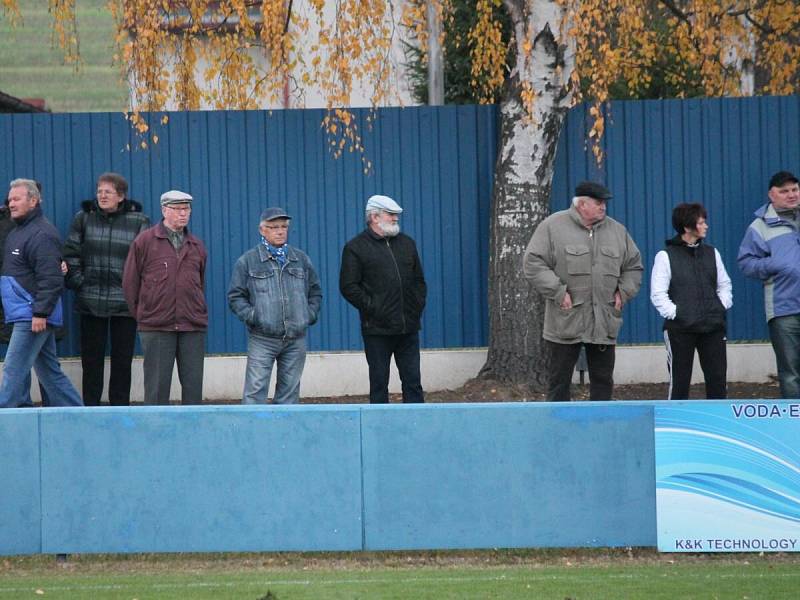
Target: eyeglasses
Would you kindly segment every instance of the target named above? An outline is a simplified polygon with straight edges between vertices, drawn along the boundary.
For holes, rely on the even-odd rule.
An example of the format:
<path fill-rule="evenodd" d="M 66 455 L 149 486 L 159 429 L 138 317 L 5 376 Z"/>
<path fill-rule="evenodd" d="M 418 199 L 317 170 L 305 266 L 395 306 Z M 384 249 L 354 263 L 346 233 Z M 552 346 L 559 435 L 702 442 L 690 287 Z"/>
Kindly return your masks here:
<path fill-rule="evenodd" d="M 178 207 L 170 205 L 165 205 L 165 207 L 180 213 L 188 212 L 192 211 L 191 206 L 182 207 Z"/>
<path fill-rule="evenodd" d="M 289 226 L 290 225 L 283 224 L 285 225 L 264 225 L 265 228 L 272 230 L 288 230 Z"/>

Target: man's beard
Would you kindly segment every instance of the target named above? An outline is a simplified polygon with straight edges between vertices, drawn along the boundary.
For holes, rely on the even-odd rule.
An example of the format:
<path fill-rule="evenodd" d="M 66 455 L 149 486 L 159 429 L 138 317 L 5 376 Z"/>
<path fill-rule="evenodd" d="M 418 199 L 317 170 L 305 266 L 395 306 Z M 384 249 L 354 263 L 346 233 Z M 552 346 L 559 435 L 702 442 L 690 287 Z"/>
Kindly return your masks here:
<path fill-rule="evenodd" d="M 400 231 L 400 227 L 399 223 L 394 223 L 392 224 L 380 222 L 378 225 L 382 233 L 385 237 L 394 237 L 398 235 Z"/>

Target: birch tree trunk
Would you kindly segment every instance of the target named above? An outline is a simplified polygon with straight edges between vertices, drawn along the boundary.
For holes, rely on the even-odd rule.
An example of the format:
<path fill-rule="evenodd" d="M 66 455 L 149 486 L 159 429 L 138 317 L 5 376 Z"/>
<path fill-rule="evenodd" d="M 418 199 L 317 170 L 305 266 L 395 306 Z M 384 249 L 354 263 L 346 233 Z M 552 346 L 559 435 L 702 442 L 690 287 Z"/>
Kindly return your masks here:
<path fill-rule="evenodd" d="M 548 362 L 542 337 L 544 303 L 522 274 L 522 256 L 534 229 L 550 213 L 550 195 L 555 156 L 560 132 L 572 99 L 570 77 L 574 69 L 575 47 L 569 36 L 563 35 L 565 8 L 557 0 L 503 0 L 515 27 L 516 65 L 509 79 L 501 108 L 500 145 L 495 173 L 490 231 L 489 296 L 489 356 L 478 377 L 514 383 L 526 383 L 541 390 L 546 383 Z"/>

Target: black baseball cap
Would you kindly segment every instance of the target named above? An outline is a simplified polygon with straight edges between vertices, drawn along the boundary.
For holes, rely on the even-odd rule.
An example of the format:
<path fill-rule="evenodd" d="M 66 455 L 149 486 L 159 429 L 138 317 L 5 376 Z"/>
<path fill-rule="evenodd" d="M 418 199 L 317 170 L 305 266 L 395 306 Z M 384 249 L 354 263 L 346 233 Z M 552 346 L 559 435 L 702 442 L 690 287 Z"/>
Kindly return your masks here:
<path fill-rule="evenodd" d="M 277 207 L 271 207 L 264 210 L 261 214 L 260 222 L 271 221 L 277 219 L 292 219 L 283 208 Z"/>
<path fill-rule="evenodd" d="M 773 187 L 781 187 L 786 184 L 791 182 L 796 184 L 800 182 L 796 176 L 790 172 L 786 171 L 779 171 L 772 176 L 769 182 L 769 190 Z"/>

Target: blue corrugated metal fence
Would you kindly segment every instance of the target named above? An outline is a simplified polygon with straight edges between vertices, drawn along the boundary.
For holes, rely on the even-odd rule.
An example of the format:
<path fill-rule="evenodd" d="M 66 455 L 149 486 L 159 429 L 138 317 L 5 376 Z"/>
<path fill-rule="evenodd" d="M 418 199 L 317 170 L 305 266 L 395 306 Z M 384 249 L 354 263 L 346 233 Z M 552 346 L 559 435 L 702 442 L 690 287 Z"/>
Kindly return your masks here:
<path fill-rule="evenodd" d="M 160 218 L 158 196 L 171 187 L 190 192 L 196 199 L 190 228 L 206 242 L 209 255 L 206 293 L 210 310 L 209 353 L 243 353 L 247 350 L 244 326 L 228 311 L 226 292 L 234 260 L 258 241 L 257 217 L 267 205 L 283 205 L 294 218 L 289 241 L 305 250 L 317 266 L 325 293 L 320 321 L 309 333 L 309 348 L 316 350 L 343 350 L 361 348 L 357 313 L 338 294 L 338 276 L 341 247 L 364 227 L 363 208 L 368 195 L 381 192 L 397 199 L 405 209 L 402 226 L 417 240 L 427 278 L 431 282 L 421 341 L 425 347 L 467 347 L 484 345 L 487 337 L 486 300 L 488 219 L 496 136 L 495 107 L 459 107 L 380 110 L 378 120 L 367 110 L 356 110 L 358 126 L 374 169 L 365 174 L 361 155 L 347 152 L 338 161 L 329 153 L 320 110 L 168 113 L 169 124 L 158 128 L 159 142 L 143 150 L 121 114 L 0 115 L 0 135 L 6 150 L 0 157 L 0 182 L 4 185 L 14 177 L 34 177 L 44 184 L 45 212 L 64 234 L 80 201 L 93 196 L 96 177 L 105 170 L 117 171 L 129 179 L 131 197 L 142 202 L 151 218 Z M 73 326 L 63 354 L 78 354 L 76 317 Z M 152 122 L 159 122 L 161 115 L 152 115 Z"/>
<path fill-rule="evenodd" d="M 644 284 L 639 295 L 626 310 L 621 342 L 638 343 L 660 340 L 661 320 L 649 302 L 649 275 L 656 252 L 663 248 L 664 240 L 674 234 L 671 224 L 671 209 L 679 202 L 702 202 L 709 211 L 709 242 L 718 248 L 733 282 L 734 305 L 729 314 L 729 340 L 755 340 L 767 338 L 761 284 L 742 276 L 735 265 L 739 243 L 757 208 L 767 201 L 767 185 L 770 175 L 783 168 L 800 173 L 800 96 L 729 99 L 710 99 L 613 102 L 603 143 L 606 160 L 599 169 L 586 146 L 589 118 L 586 108 L 575 109 L 570 114 L 561 140 L 553 189 L 553 209 L 567 206 L 574 182 L 587 177 L 595 177 L 607 182 L 615 197 L 610 203 L 609 213 L 627 226 L 642 252 L 646 267 Z"/>
<path fill-rule="evenodd" d="M 245 329 L 228 311 L 225 293 L 233 263 L 244 250 L 257 242 L 256 217 L 266 205 L 284 205 L 294 217 L 290 241 L 307 251 L 319 270 L 325 296 L 320 323 L 312 329 L 308 342 L 313 350 L 344 350 L 360 348 L 357 313 L 338 296 L 338 274 L 341 246 L 363 227 L 363 203 L 372 192 L 393 195 L 405 208 L 403 226 L 418 242 L 431 292 L 421 337 L 424 347 L 483 346 L 487 339 L 487 304 L 486 293 L 489 210 L 497 137 L 496 107 L 460 107 L 355 110 L 372 171 L 365 173 L 360 154 L 347 152 L 337 161 L 328 152 L 329 142 L 320 126 L 324 113 L 320 110 L 168 113 L 169 124 L 158 128 L 159 143 L 142 150 L 123 116 L 112 114 L 0 115 L 0 137 L 5 143 L 0 159 L 0 183 L 20 176 L 34 177 L 44 183 L 46 212 L 64 234 L 80 201 L 92 196 L 97 174 L 110 169 L 127 176 L 132 194 L 152 217 L 160 216 L 157 199 L 165 189 L 180 188 L 197 197 L 191 228 L 204 239 L 210 252 L 207 291 L 211 317 L 208 345 L 210 353 L 244 353 Z M 627 307 L 621 342 L 642 343 L 660 340 L 660 320 L 649 302 L 649 269 L 665 238 L 671 236 L 670 208 L 680 201 L 701 201 L 709 208 L 710 242 L 719 248 L 734 282 L 734 307 L 730 315 L 729 339 L 762 339 L 766 337 L 760 284 L 743 279 L 734 265 L 738 244 L 754 210 L 766 200 L 766 183 L 771 173 L 781 169 L 800 171 L 800 98 L 771 98 L 616 102 L 611 105 L 603 145 L 606 161 L 598 168 L 586 143 L 588 116 L 585 106 L 571 110 L 560 142 L 553 188 L 553 211 L 567 207 L 575 182 L 586 177 L 606 181 L 614 194 L 609 213 L 627 225 L 642 251 L 647 269 L 642 293 Z M 63 353 L 77 354 L 77 329 L 73 326 Z"/>

